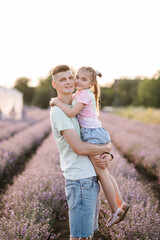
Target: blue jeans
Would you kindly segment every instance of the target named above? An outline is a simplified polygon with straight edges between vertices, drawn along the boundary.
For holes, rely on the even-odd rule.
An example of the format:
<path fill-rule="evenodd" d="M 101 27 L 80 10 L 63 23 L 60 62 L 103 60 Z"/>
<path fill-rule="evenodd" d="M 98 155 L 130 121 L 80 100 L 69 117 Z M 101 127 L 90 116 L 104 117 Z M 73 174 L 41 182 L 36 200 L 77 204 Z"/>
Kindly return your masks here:
<path fill-rule="evenodd" d="M 70 237 L 90 237 L 93 235 L 94 231 L 98 229 L 98 219 L 100 204 L 100 198 L 99 194 L 100 190 L 99 184 L 96 176 L 90 178 L 75 180 L 71 180 L 65 179 L 65 191 L 66 193 L 69 210 L 69 215 L 70 233 Z"/>

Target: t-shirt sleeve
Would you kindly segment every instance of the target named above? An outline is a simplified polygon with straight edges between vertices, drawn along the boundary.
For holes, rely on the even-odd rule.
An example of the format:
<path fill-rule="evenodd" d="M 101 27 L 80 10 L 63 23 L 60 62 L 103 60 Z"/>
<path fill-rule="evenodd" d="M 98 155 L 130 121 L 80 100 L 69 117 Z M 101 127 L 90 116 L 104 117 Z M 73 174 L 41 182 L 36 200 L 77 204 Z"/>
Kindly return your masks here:
<path fill-rule="evenodd" d="M 77 102 L 83 103 L 83 104 L 87 105 L 92 98 L 88 91 L 86 90 L 81 90 L 78 95 L 77 98 Z"/>
<path fill-rule="evenodd" d="M 51 111 L 51 120 L 54 128 L 57 128 L 58 131 L 61 131 L 69 129 L 75 129 L 75 127 L 73 123 L 72 122 L 71 118 L 70 118 L 60 109 L 57 110 L 59 111 Z"/>

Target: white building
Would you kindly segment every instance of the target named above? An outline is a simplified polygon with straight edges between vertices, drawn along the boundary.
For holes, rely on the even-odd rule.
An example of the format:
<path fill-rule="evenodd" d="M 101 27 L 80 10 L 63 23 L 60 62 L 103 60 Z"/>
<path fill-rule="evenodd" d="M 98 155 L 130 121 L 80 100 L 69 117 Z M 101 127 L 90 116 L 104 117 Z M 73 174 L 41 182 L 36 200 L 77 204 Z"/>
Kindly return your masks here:
<path fill-rule="evenodd" d="M 13 89 L 1 88 L 0 89 L 0 108 L 1 118 L 6 119 L 17 119 L 17 120 L 22 118 L 23 100 L 23 94 L 18 90 L 14 88 Z"/>

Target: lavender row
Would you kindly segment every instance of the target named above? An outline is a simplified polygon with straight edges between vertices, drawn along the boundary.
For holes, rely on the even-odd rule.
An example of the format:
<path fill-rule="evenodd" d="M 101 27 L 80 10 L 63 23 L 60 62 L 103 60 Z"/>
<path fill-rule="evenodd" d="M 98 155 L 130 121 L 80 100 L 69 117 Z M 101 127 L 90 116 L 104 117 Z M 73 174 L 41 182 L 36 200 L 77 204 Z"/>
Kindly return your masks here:
<path fill-rule="evenodd" d="M 48 118 L 39 123 L 28 128 L 18 133 L 14 136 L 7 140 L 2 141 L 0 145 L 0 180 L 5 174 L 9 175 L 10 172 L 13 171 L 14 167 L 15 167 L 17 162 L 20 161 L 24 161 L 26 154 L 28 154 L 34 147 L 39 145 L 44 137 L 51 131 L 50 123 Z"/>
<path fill-rule="evenodd" d="M 35 118 L 31 118 L 30 120 L 16 121 L 18 122 L 11 123 L 5 127 L 1 129 L 0 134 L 0 141 L 5 140 L 17 133 L 26 128 L 38 122 L 43 120 L 48 117 L 49 114 L 48 111 Z"/>
<path fill-rule="evenodd" d="M 137 120 L 135 120 L 120 116 L 112 114 L 110 114 L 102 112 L 101 115 L 103 116 L 107 116 L 107 118 L 110 123 L 114 123 L 114 122 L 118 123 L 119 128 L 121 126 L 125 131 L 129 131 L 134 134 L 142 135 L 145 139 L 152 139 L 152 141 L 156 144 L 160 144 L 160 125 L 154 124 L 149 124 L 141 122 Z"/>
<path fill-rule="evenodd" d="M 13 122 L 14 121 L 6 120 L 1 120 L 0 118 L 0 129 L 4 128 L 10 125 L 12 121 Z"/>
<path fill-rule="evenodd" d="M 47 111 L 46 109 L 42 109 L 35 107 L 25 107 L 24 112 L 24 119 L 27 123 L 32 124 L 33 124 L 44 119 L 49 116 L 49 112 L 47 108 Z"/>
<path fill-rule="evenodd" d="M 0 120 L 0 129 L 3 130 L 1 129 L 6 129 L 6 131 L 8 127 L 13 126 L 13 127 L 19 124 L 25 123 L 29 125 L 31 125 L 39 121 L 40 121 L 45 118 L 49 116 L 48 110 L 46 110 L 34 107 L 24 107 L 22 120 Z"/>
<path fill-rule="evenodd" d="M 1 129 L 0 132 L 0 141 L 5 140 L 12 136 L 16 133 L 17 133 L 26 128 L 29 126 L 28 123 L 24 122 L 16 122 L 18 123 L 8 125 L 7 127 Z"/>
<path fill-rule="evenodd" d="M 158 240 L 160 235 L 160 213 L 158 205 L 159 204 L 157 198 L 156 200 L 149 184 L 143 184 L 139 179 L 139 175 L 135 169 L 133 164 L 128 164 L 126 160 L 120 154 L 115 148 L 114 153 L 115 158 L 113 162 L 109 166 L 110 171 L 116 179 L 119 187 L 122 194 L 123 200 L 130 204 L 130 208 L 125 219 L 120 223 L 116 225 L 112 226 L 112 228 L 107 229 L 106 224 L 109 217 L 110 211 L 108 204 L 103 194 L 102 195 L 102 202 L 100 214 L 100 230 L 103 235 L 108 239 L 117 240 L 117 239 L 130 240 L 130 239 L 135 240 L 142 239 L 149 240 L 153 239 Z"/>
<path fill-rule="evenodd" d="M 160 181 L 160 149 L 159 151 L 160 143 L 160 126 L 156 125 L 143 124 L 137 121 L 126 119 L 128 118 L 121 117 L 111 114 L 101 113 L 100 117 L 102 121 L 104 127 L 110 132 L 111 136 L 113 142 L 123 154 L 129 157 L 134 163 L 137 166 L 145 169 L 147 173 L 151 176 L 157 177 Z"/>
<path fill-rule="evenodd" d="M 2 209 L 0 219 L 0 235 L 2 240 L 17 240 L 21 239 L 26 240 L 38 240 L 57 239 L 59 234 L 55 234 L 56 221 L 63 221 L 66 219 L 67 209 L 66 198 L 64 192 L 64 179 L 60 170 L 59 164 L 59 160 L 56 147 L 53 141 L 53 136 L 49 136 L 43 143 L 34 156 L 27 165 L 25 171 L 15 179 L 14 184 L 9 187 L 2 200 L 2 203 L 0 207 Z"/>

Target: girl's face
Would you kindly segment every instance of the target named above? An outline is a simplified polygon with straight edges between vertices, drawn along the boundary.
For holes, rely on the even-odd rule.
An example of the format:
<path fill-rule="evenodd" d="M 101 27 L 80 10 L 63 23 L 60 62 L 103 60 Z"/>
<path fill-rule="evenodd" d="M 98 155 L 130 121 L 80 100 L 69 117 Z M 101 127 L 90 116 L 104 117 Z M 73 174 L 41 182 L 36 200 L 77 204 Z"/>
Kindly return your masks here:
<path fill-rule="evenodd" d="M 91 88 L 93 85 L 92 81 L 91 80 L 91 73 L 87 71 L 83 70 L 79 70 L 76 75 L 75 80 L 75 86 L 77 90 L 82 90 Z"/>

